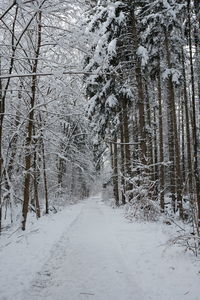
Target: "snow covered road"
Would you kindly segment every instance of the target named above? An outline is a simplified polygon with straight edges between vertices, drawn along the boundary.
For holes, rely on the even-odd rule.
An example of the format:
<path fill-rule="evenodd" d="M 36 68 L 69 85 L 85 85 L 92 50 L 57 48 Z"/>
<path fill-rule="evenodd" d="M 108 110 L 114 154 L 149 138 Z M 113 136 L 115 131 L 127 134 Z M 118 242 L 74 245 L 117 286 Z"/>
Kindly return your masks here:
<path fill-rule="evenodd" d="M 141 293 L 137 284 L 133 281 L 123 260 L 123 254 L 122 254 L 106 215 L 100 204 L 99 198 L 91 198 L 85 204 L 79 216 L 71 226 L 70 230 L 64 234 L 61 240 L 54 249 L 54 254 L 47 263 L 44 269 L 33 284 L 33 289 L 29 295 L 30 299 L 73 300 L 84 299 L 107 300 L 141 300 Z"/>
<path fill-rule="evenodd" d="M 0 300 L 87 300 L 185 300 L 200 300 L 200 268 L 198 260 L 188 253 L 184 253 L 182 248 L 174 246 L 166 251 L 166 241 L 170 238 L 167 226 L 160 223 L 130 223 L 124 219 L 122 209 L 113 209 L 102 202 L 101 197 L 97 196 L 83 201 L 79 205 L 74 205 L 55 215 L 37 222 L 36 228 L 32 228 L 30 232 L 24 233 L 23 239 L 18 242 L 18 236 L 7 246 L 2 248 L 0 264 Z"/>

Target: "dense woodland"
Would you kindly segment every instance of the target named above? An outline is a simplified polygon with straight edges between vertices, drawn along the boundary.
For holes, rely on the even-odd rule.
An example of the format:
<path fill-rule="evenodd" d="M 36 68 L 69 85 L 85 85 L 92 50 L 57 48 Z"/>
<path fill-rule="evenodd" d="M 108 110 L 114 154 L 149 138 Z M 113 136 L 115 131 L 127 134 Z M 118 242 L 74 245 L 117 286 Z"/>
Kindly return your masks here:
<path fill-rule="evenodd" d="M 3 229 L 8 220 L 15 223 L 14 211 L 17 206 L 22 212 L 22 229 L 25 229 L 28 211 L 33 211 L 39 219 L 41 211 L 47 213 L 52 207 L 75 198 L 87 197 L 92 189 L 96 176 L 103 173 L 103 190 L 112 187 L 116 206 L 127 205 L 129 216 L 153 221 L 160 214 L 165 213 L 193 224 L 195 234 L 199 235 L 200 217 L 200 2 L 196 0 L 132 0 L 115 1 L 101 0 L 97 1 L 71 0 L 23 0 L 7 1 L 1 0 L 0 11 L 0 155 L 0 228 Z"/>
<path fill-rule="evenodd" d="M 34 211 L 38 219 L 43 212 L 48 213 L 51 208 L 73 198 L 78 199 L 87 196 L 90 183 L 94 174 L 92 146 L 88 121 L 84 113 L 84 105 L 85 101 L 82 80 L 78 74 L 69 76 L 62 73 L 76 71 L 81 65 L 82 53 L 87 49 L 83 42 L 79 43 L 75 40 L 82 34 L 80 24 L 76 24 L 77 20 L 82 13 L 80 1 L 7 1 L 1 1 L 0 33 L 1 44 L 0 61 L 0 74 L 1 101 L 0 154 L 1 158 L 0 171 L 1 176 L 0 205 L 0 227 L 4 227 L 6 220 L 15 221 L 14 213 L 22 210 L 22 229 L 25 229 L 27 215 L 29 211 Z M 12 78 L 12 74 L 20 76 Z M 46 75 L 38 76 L 39 72 Z M 49 72 L 52 76 L 46 76 Z"/>
<path fill-rule="evenodd" d="M 116 205 L 129 203 L 129 213 L 131 217 L 150 219 L 155 219 L 158 213 L 163 212 L 171 216 L 176 215 L 181 219 L 193 222 L 196 232 L 199 233 L 200 206 L 200 179 L 199 175 L 200 151 L 200 17 L 200 1 L 157 0 L 153 1 L 101 1 L 93 7 L 93 16 L 89 16 L 88 29 L 99 37 L 92 44 L 92 53 L 86 60 L 86 70 L 99 73 L 95 77 L 91 74 L 86 82 L 86 93 L 89 100 L 88 116 L 92 119 L 94 131 L 98 134 L 97 144 L 102 146 L 103 140 L 110 149 L 113 191 Z"/>

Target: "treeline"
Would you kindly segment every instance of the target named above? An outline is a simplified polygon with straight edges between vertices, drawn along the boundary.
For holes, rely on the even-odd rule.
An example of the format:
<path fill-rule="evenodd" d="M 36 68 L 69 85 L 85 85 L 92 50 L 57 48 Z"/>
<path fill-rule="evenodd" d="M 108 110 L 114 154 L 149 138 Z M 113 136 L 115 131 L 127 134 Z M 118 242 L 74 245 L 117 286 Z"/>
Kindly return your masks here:
<path fill-rule="evenodd" d="M 77 66 L 81 57 L 77 42 L 79 34 L 79 27 L 73 24 L 81 10 L 80 1 L 54 1 L 48 0 L 26 1 L 5 1 L 1 0 L 0 6 L 0 139 L 0 231 L 5 228 L 10 222 L 14 222 L 22 216 L 22 229 L 25 230 L 28 211 L 34 211 L 38 218 L 44 213 L 48 214 L 52 206 L 57 206 L 73 199 L 87 196 L 88 194 L 93 173 L 92 148 L 88 122 L 84 115 L 84 96 L 80 77 L 62 75 L 68 71 L 73 71 Z M 37 76 L 41 73 L 53 73 L 55 76 Z M 13 73 L 19 76 L 12 78 Z"/>
<path fill-rule="evenodd" d="M 97 145 L 101 149 L 104 141 L 110 149 L 113 191 L 116 205 L 124 204 L 128 202 L 139 212 L 148 216 L 155 213 L 157 209 L 178 215 L 182 219 L 193 220 L 198 232 L 200 224 L 200 101 L 200 2 L 196 0 L 143 0 L 105 1 L 101 0 L 92 5 L 88 18 L 88 31 L 94 35 L 91 54 L 86 59 L 86 70 L 97 73 L 86 78 L 87 95 L 89 99 L 88 114 L 93 123 L 93 128 L 97 138 Z"/>

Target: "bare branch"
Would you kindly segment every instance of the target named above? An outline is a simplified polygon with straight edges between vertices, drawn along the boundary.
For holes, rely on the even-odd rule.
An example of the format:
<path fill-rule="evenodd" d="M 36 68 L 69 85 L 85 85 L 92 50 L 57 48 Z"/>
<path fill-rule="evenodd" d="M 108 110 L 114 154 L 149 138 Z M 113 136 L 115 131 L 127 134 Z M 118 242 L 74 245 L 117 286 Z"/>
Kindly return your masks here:
<path fill-rule="evenodd" d="M 50 72 L 48 73 L 39 73 L 21 74 L 12 74 L 2 75 L 1 74 L 0 79 L 15 78 L 20 78 L 36 76 L 38 77 L 41 76 L 58 76 L 57 73 Z M 112 73 L 103 73 L 99 74 L 91 72 L 77 71 L 64 71 L 66 72 L 61 72 L 59 76 L 66 75 L 96 75 L 94 76 L 101 75 L 112 75 Z"/>
<path fill-rule="evenodd" d="M 4 16 L 17 4 L 16 1 L 17 0 L 14 0 L 12 4 L 11 3 L 10 7 L 8 7 L 4 13 L 0 16 L 0 20 L 3 19 Z"/>

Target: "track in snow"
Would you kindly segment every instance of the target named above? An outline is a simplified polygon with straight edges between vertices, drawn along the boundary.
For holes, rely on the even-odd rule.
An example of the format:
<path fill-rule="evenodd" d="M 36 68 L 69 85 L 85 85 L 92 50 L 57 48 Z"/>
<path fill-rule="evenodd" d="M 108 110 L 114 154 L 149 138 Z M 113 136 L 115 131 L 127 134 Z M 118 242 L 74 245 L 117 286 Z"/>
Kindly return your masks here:
<path fill-rule="evenodd" d="M 124 260 L 119 244 L 116 239 L 106 211 L 101 204 L 99 197 L 94 197 L 86 201 L 79 216 L 77 218 L 63 235 L 59 243 L 55 245 L 52 251 L 52 255 L 34 280 L 30 289 L 24 296 L 27 300 L 41 300 L 45 299 L 52 300 L 83 300 L 87 299 L 102 300 L 142 300 L 141 290 L 132 280 Z"/>

